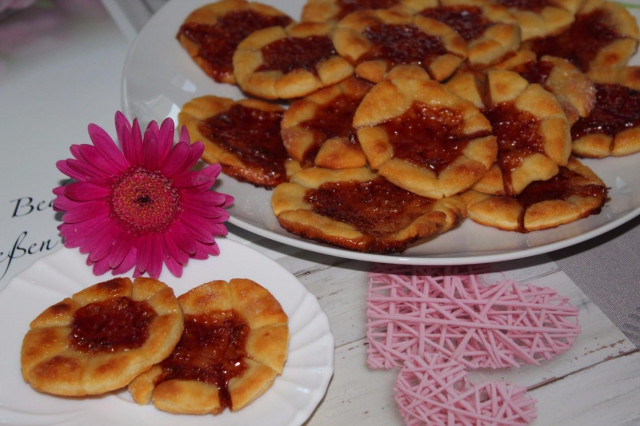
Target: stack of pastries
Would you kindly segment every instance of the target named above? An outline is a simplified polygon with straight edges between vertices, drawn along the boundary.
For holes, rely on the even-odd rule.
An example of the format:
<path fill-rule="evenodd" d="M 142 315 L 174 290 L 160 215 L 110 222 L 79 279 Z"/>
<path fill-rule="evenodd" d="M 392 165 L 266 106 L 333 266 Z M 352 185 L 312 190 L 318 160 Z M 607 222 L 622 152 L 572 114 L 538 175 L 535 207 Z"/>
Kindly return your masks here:
<path fill-rule="evenodd" d="M 218 83 L 238 85 L 245 98 L 236 100 L 209 94 L 186 102 L 178 117 L 193 139 L 205 142 L 204 161 L 221 164 L 223 172 L 241 181 L 272 190 L 271 207 L 281 226 L 296 235 L 352 250 L 371 253 L 397 253 L 453 228 L 466 219 L 506 231 L 527 232 L 551 228 L 599 213 L 609 196 L 605 183 L 579 159 L 627 155 L 640 151 L 640 68 L 628 65 L 639 44 L 638 23 L 624 6 L 605 0 L 307 0 L 298 20 L 267 4 L 239 0 L 221 0 L 191 11 L 177 31 L 177 40 L 205 73 Z"/>

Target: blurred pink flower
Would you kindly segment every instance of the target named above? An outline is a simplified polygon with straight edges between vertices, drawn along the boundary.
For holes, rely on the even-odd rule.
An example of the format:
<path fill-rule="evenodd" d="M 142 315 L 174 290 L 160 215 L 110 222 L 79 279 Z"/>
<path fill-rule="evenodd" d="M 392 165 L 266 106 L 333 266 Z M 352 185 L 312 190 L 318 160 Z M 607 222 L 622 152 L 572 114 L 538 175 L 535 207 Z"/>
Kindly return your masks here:
<path fill-rule="evenodd" d="M 151 122 L 142 136 L 138 122 L 135 118 L 132 125 L 122 113 L 116 112 L 115 122 L 120 148 L 102 128 L 93 124 L 89 125 L 89 135 L 93 144 L 72 145 L 70 150 L 74 158 L 56 162 L 58 169 L 73 179 L 71 183 L 55 188 L 54 210 L 64 212 L 59 228 L 66 247 L 78 247 L 82 253 L 88 253 L 87 263 L 93 266 L 94 274 L 100 275 L 110 270 L 115 274 L 122 274 L 135 267 L 134 277 L 147 273 L 152 277 L 157 277 L 165 264 L 172 274 L 179 276 L 190 258 L 203 259 L 220 253 L 214 237 L 226 235 L 227 230 L 223 223 L 229 218 L 226 209 L 234 201 L 231 196 L 215 192 L 211 188 L 221 169 L 219 165 L 210 165 L 200 170 L 192 169 L 204 151 L 202 142 L 191 143 L 186 128 L 182 128 L 178 142 L 173 146 L 174 124 L 171 119 L 165 119 L 159 128 L 156 122 Z"/>

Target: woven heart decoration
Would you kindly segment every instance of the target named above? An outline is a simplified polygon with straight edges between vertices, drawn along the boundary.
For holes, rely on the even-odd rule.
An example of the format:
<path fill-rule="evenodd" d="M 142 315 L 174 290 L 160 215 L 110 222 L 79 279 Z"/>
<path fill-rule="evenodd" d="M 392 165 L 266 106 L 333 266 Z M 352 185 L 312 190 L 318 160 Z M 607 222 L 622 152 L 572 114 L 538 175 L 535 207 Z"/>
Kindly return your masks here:
<path fill-rule="evenodd" d="M 438 353 L 450 359 L 458 360 L 466 369 L 515 367 L 525 364 L 538 364 L 569 349 L 580 331 L 578 323 L 578 310 L 554 290 L 516 282 L 506 278 L 488 285 L 478 273 L 478 267 L 380 266 L 370 273 L 367 303 L 367 329 L 368 351 L 367 362 L 370 368 L 390 368 L 401 365 L 408 359 L 430 353 Z"/>
<path fill-rule="evenodd" d="M 501 381 L 492 381 L 479 384 L 474 384 L 467 380 L 467 371 L 462 364 L 433 352 L 424 357 L 415 357 L 406 361 L 399 373 L 394 389 L 395 397 L 400 413 L 407 425 L 476 425 L 480 424 L 503 425 L 515 425 L 528 424 L 536 418 L 536 401 L 528 396 L 525 388 Z"/>

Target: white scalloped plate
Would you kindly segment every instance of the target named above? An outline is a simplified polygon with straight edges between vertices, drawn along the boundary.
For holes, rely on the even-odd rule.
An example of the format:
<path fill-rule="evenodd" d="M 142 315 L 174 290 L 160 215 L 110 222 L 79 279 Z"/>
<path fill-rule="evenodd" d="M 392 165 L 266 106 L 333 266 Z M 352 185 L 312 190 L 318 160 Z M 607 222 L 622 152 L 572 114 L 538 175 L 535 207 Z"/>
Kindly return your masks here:
<path fill-rule="evenodd" d="M 602 179 L 610 189 L 610 200 L 599 214 L 553 229 L 524 234 L 504 231 L 480 225 L 468 219 L 455 229 L 396 255 L 383 255 L 355 252 L 303 239 L 284 230 L 279 224 L 271 209 L 270 202 L 271 192 L 224 176 L 218 178 L 216 190 L 233 195 L 236 201 L 228 210 L 232 224 L 267 238 L 299 248 L 345 258 L 374 262 L 401 264 L 442 265 L 494 262 L 522 258 L 548 252 L 577 244 L 611 230 L 640 215 L 640 173 L 637 166 L 639 154 L 626 157 L 585 161 Z M 245 97 L 236 86 L 216 83 L 204 74 L 174 38 L 185 17 L 197 7 L 210 2 L 210 0 L 170 0 L 148 22 L 130 48 L 123 70 L 122 81 L 122 106 L 127 117 L 136 117 L 144 124 L 152 120 L 159 121 L 167 117 L 175 119 L 182 105 L 194 97 L 210 94 L 237 99 Z M 263 0 L 298 20 L 305 0 Z M 633 0 L 631 12 L 636 18 L 640 18 L 639 0 Z M 640 53 L 630 61 L 635 65 L 640 64 Z"/>
<path fill-rule="evenodd" d="M 23 381 L 20 370 L 20 350 L 22 339 L 32 319 L 49 306 L 87 286 L 111 278 L 107 276 L 96 277 L 85 263 L 86 258 L 76 250 L 62 249 L 38 261 L 13 279 L 0 294 L 0 424 L 27 425 L 75 424 L 80 425 L 148 424 L 159 425 L 299 425 L 306 421 L 323 397 L 333 373 L 334 353 L 334 339 L 329 327 L 328 319 L 315 298 L 295 277 L 274 261 L 252 249 L 230 240 L 219 239 L 221 254 L 203 261 L 191 261 L 179 279 L 166 272 L 159 277 L 179 295 L 200 284 L 215 279 L 250 278 L 264 286 L 277 298 L 288 315 L 291 335 L 288 358 L 282 373 L 267 392 L 243 410 L 233 413 L 227 410 L 220 415 L 188 416 L 173 415 L 159 411 L 152 406 L 140 406 L 134 403 L 126 390 L 100 397 L 86 398 L 62 398 L 38 393 Z"/>

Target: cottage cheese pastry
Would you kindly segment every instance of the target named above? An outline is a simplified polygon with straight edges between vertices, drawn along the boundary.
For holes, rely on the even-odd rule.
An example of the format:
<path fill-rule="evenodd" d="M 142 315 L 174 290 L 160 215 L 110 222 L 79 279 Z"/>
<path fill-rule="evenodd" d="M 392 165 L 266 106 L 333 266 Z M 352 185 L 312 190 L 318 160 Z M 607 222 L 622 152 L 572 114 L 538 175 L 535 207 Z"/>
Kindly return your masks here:
<path fill-rule="evenodd" d="M 333 35 L 334 45 L 339 54 L 354 64 L 356 74 L 360 77 L 376 83 L 385 78 L 394 78 L 395 73 L 400 72 L 406 77 L 424 78 L 425 73 L 432 79 L 441 81 L 453 74 L 467 57 L 467 46 L 463 38 L 449 26 L 434 19 L 415 14 L 383 10 L 361 10 L 353 12 L 340 21 Z"/>
<path fill-rule="evenodd" d="M 598 69 L 612 69 L 624 67 L 635 52 L 638 45 L 638 26 L 635 19 L 625 7 L 617 3 L 601 0 L 586 0 L 571 26 L 557 35 L 552 35 L 525 43 L 522 47 L 536 53 L 538 57 L 549 55 L 567 59 L 582 71 L 590 75 L 591 70 Z"/>
<path fill-rule="evenodd" d="M 420 243 L 457 225 L 466 215 L 465 206 L 459 197 L 436 199 L 426 198 L 400 188 L 366 168 L 332 170 L 314 167 L 303 170 L 293 175 L 290 182 L 282 184 L 275 188 L 272 197 L 272 209 L 283 228 L 302 237 L 361 252 L 387 254 L 400 252 L 413 245 Z"/>
<path fill-rule="evenodd" d="M 335 84 L 353 74 L 353 66 L 336 52 L 332 39 L 334 25 L 327 23 L 304 22 L 286 27 L 278 26 L 263 29 L 253 33 L 241 42 L 233 56 L 233 66 L 236 79 L 242 90 L 249 94 L 266 99 L 290 99 L 305 96 L 321 88 Z"/>
<path fill-rule="evenodd" d="M 248 182 L 258 186 L 270 188 L 286 180 L 288 173 L 297 168 L 296 164 L 291 162 L 285 149 L 280 134 L 280 124 L 284 109 L 278 105 L 255 99 L 243 99 L 238 101 L 211 95 L 192 99 L 184 105 L 178 116 L 179 124 L 187 127 L 193 141 L 201 141 L 206 145 L 202 158 L 209 163 L 220 163 L 224 173 L 241 181 Z"/>
<path fill-rule="evenodd" d="M 575 15 L 583 0 L 547 0 L 543 1 L 533 0 L 494 0 L 495 2 L 508 8 L 510 12 L 514 14 L 521 28 L 522 38 L 523 41 L 547 36 L 555 34 L 567 28 L 574 21 Z"/>
<path fill-rule="evenodd" d="M 236 278 L 229 281 L 212 281 L 194 288 L 178 298 L 185 317 L 184 332 L 174 351 L 164 360 L 136 378 L 129 386 L 130 393 L 138 404 L 153 403 L 156 408 L 172 413 L 195 414 L 218 414 L 227 407 L 234 412 L 245 407 L 266 391 L 283 369 L 287 357 L 289 336 L 288 317 L 279 303 L 268 290 L 251 280 Z"/>
<path fill-rule="evenodd" d="M 420 15 L 435 19 L 446 24 L 455 30 L 467 43 L 469 65 L 475 67 L 483 67 L 494 63 L 516 52 L 520 45 L 520 28 L 515 18 L 505 7 L 487 0 L 440 0 L 437 4 L 429 6 L 419 11 Z"/>
<path fill-rule="evenodd" d="M 198 8 L 188 15 L 178 31 L 177 39 L 193 59 L 202 69 L 208 75 L 218 82 L 232 84 L 236 82 L 233 72 L 232 57 L 238 45 L 246 36 L 259 29 L 276 25 L 285 26 L 291 23 L 292 19 L 282 12 L 268 5 L 244 0 L 221 0 Z"/>
<path fill-rule="evenodd" d="M 498 64 L 493 68 L 507 69 L 517 72 L 530 83 L 539 84 L 554 95 L 560 103 L 570 124 L 574 123 L 578 118 L 588 116 L 595 104 L 595 88 L 593 80 L 567 60 L 563 58 L 545 55 L 538 59 L 532 51 L 521 50 L 502 63 Z"/>
<path fill-rule="evenodd" d="M 472 103 L 454 94 L 435 81 L 405 79 L 384 80 L 372 88 L 360 104 L 354 116 L 354 123 L 359 141 L 371 167 L 388 180 L 400 187 L 425 197 L 440 198 L 456 194 L 470 187 L 483 177 L 496 159 L 497 144 L 488 120 Z"/>
<path fill-rule="evenodd" d="M 23 377 L 34 389 L 47 393 L 64 396 L 76 396 L 97 395 L 125 387 L 132 379 L 169 355 L 178 341 L 183 329 L 183 315 L 172 289 L 162 282 L 148 278 L 137 278 L 133 282 L 128 278 L 116 278 L 91 286 L 53 305 L 45 310 L 32 321 L 22 343 L 21 364 Z"/>
<path fill-rule="evenodd" d="M 640 151 L 640 69 L 636 67 L 625 67 L 617 72 L 601 73 L 605 78 L 595 84 L 596 102 L 594 107 L 588 116 L 580 118 L 571 128 L 574 154 L 581 157 L 603 158 L 609 156 L 620 156 L 627 155 Z"/>
<path fill-rule="evenodd" d="M 281 125 L 281 133 L 285 148 L 291 157 L 304 165 L 313 165 L 330 168 L 344 168 L 361 167 L 366 165 L 366 159 L 357 141 L 352 124 L 355 111 L 362 99 L 372 86 L 369 82 L 355 77 L 351 77 L 336 85 L 322 89 L 304 98 L 294 101 L 284 113 Z"/>
<path fill-rule="evenodd" d="M 313 21 L 317 22 L 338 21 L 347 15 L 357 10 L 372 9 L 391 9 L 405 7 L 409 7 L 415 10 L 434 4 L 437 0 L 308 0 L 304 6 L 301 15 L 301 21 Z"/>
<path fill-rule="evenodd" d="M 469 218 L 481 224 L 505 230 L 525 232 L 552 228 L 564 224 L 598 213 L 607 200 L 607 188 L 601 180 L 593 171 L 571 156 L 566 166 L 561 166 L 558 174 L 548 180 L 532 182 L 519 194 L 513 197 L 484 194 L 471 189 L 460 196 L 467 202 Z"/>
<path fill-rule="evenodd" d="M 533 181 L 551 179 L 558 171 L 558 166 L 566 165 L 571 149 L 571 140 L 568 121 L 560 104 L 554 96 L 538 84 L 531 84 L 524 78 L 512 70 L 489 70 L 486 79 L 480 79 L 477 74 L 467 73 L 457 75 L 446 84 L 448 88 L 459 95 L 473 102 L 489 120 L 498 145 L 496 162 L 490 169 L 474 186 L 477 191 L 497 195 L 517 195 Z"/>

